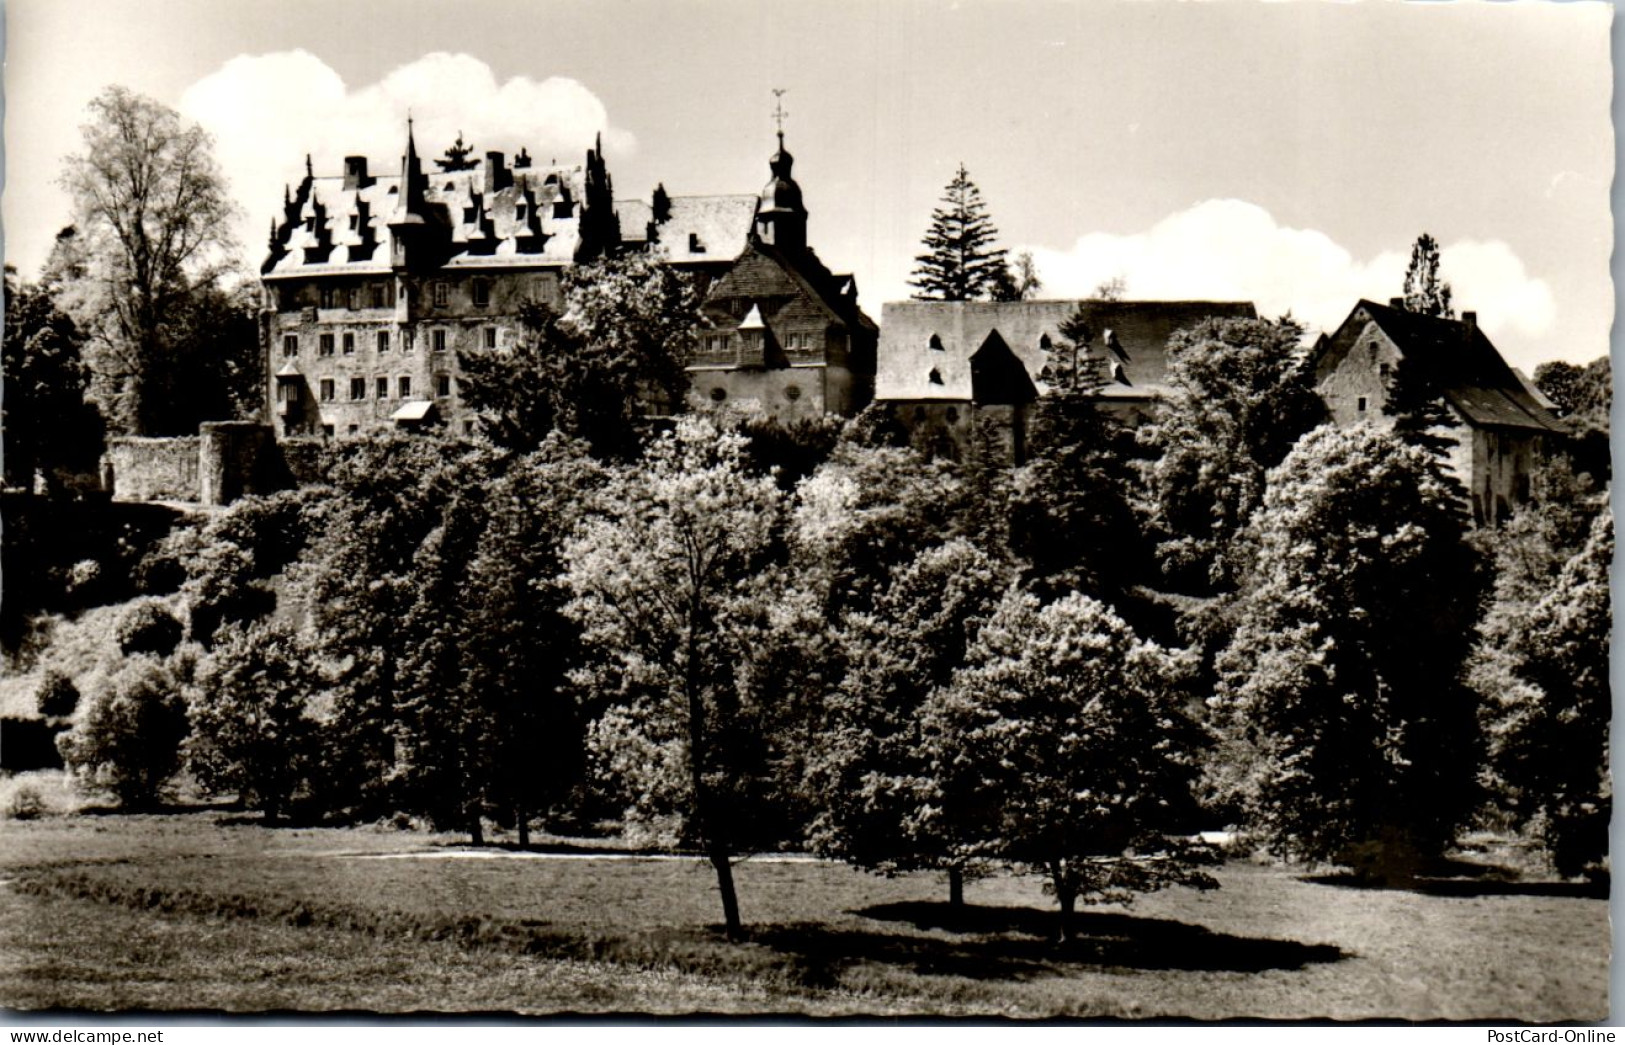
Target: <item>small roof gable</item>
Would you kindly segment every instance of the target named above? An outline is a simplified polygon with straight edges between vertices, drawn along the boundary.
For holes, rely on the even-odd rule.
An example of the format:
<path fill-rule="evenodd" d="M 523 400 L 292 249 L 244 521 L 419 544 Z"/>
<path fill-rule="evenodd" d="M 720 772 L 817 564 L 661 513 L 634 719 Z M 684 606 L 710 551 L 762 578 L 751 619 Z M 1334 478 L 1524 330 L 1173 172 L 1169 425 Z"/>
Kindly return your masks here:
<path fill-rule="evenodd" d="M 1471 424 L 1482 427 L 1510 427 L 1568 434 L 1568 427 L 1533 393 L 1505 361 L 1476 322 L 1432 317 L 1362 299 L 1317 355 L 1316 376 L 1337 365 L 1369 323 L 1375 323 L 1406 361 L 1419 366 L 1422 375 Z"/>

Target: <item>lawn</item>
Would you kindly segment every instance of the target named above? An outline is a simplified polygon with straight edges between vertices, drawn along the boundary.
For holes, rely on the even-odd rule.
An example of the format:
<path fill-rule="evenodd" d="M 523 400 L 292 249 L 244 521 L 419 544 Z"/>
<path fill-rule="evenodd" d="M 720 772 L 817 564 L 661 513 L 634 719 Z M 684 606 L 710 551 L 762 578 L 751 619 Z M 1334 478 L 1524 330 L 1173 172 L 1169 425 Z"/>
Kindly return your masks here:
<path fill-rule="evenodd" d="M 1415 890 L 1367 890 L 1282 867 L 1233 862 L 1219 871 L 1222 889 L 1209 893 L 1178 889 L 1082 914 L 1080 939 L 1064 949 L 1053 942 L 1053 906 L 1035 880 L 1005 875 L 969 883 L 964 916 L 946 907 L 943 882 L 928 874 L 885 879 L 817 860 L 751 859 L 736 871 L 749 942 L 723 942 L 713 876 L 699 860 L 633 858 L 589 850 L 558 859 L 500 850 L 471 852 L 454 837 L 375 829 L 268 829 L 214 812 L 164 816 L 80 816 L 0 824 L 0 1005 L 23 1008 L 304 1009 L 695 1012 L 1045 1017 L 1593 1020 L 1607 1017 L 1609 931 L 1606 901 L 1563 884 L 1460 877 Z"/>

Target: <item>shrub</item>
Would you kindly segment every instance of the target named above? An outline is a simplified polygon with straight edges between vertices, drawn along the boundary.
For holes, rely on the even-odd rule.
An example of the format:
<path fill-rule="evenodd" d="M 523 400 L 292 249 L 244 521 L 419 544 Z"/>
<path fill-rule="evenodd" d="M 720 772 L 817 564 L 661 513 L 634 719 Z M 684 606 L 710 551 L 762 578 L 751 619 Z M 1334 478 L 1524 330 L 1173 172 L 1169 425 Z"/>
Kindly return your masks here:
<path fill-rule="evenodd" d="M 80 698 L 80 693 L 71 678 L 55 668 L 47 669 L 37 690 L 35 700 L 40 715 L 46 718 L 64 718 L 72 715 L 77 708 Z"/>
<path fill-rule="evenodd" d="M 110 789 L 125 807 L 138 808 L 155 804 L 162 788 L 180 765 L 180 750 L 188 731 L 186 709 L 171 671 L 153 657 L 136 655 L 94 695 L 82 722 L 57 738 L 58 748 L 68 766 L 84 781 Z"/>
<path fill-rule="evenodd" d="M 44 801 L 38 789 L 30 784 L 24 784 L 11 789 L 0 808 L 0 818 L 15 820 L 30 820 L 39 818 L 45 811 Z"/>
<path fill-rule="evenodd" d="M 172 653 L 182 638 L 183 626 L 164 604 L 156 600 L 141 600 L 132 605 L 118 623 L 117 637 L 121 651 L 126 655 L 149 654 L 163 658 Z"/>

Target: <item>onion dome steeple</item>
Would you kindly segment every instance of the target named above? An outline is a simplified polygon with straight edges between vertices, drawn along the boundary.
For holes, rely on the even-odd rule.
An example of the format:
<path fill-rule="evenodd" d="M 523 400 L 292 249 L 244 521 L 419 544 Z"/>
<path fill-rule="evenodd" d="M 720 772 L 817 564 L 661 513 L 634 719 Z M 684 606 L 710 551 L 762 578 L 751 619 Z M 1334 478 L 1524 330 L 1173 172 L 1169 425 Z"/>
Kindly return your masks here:
<path fill-rule="evenodd" d="M 785 149 L 782 122 L 785 115 L 780 104 L 776 109 L 778 148 L 769 161 L 771 177 L 760 194 L 755 221 L 755 234 L 758 241 L 792 253 L 803 251 L 806 246 L 806 226 L 807 216 L 799 186 L 792 177 L 794 157 Z"/>

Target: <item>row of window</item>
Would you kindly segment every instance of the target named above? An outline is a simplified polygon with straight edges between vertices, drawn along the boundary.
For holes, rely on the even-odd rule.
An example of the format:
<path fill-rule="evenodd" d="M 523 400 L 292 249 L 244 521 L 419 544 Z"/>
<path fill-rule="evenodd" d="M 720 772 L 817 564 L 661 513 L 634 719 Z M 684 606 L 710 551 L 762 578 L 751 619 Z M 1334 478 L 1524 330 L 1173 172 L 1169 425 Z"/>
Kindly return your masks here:
<path fill-rule="evenodd" d="M 368 397 L 368 383 L 365 377 L 351 376 L 349 388 L 349 401 L 365 401 Z M 449 373 L 435 374 L 435 394 L 437 398 L 450 398 L 453 390 L 453 378 Z M 319 397 L 322 402 L 336 402 L 337 382 L 332 378 L 322 378 L 319 383 Z M 389 399 L 390 382 L 388 377 L 380 375 L 374 378 L 374 397 L 379 400 Z M 401 375 L 396 379 L 397 395 L 401 399 L 409 398 L 412 393 L 412 383 L 410 375 Z"/>
<path fill-rule="evenodd" d="M 823 348 L 823 337 L 821 333 L 807 332 L 793 332 L 784 336 L 782 344 L 785 350 L 791 352 L 817 352 Z M 704 351 L 715 353 L 723 353 L 729 351 L 733 332 L 717 332 L 701 334 L 701 343 Z"/>
<path fill-rule="evenodd" d="M 339 335 L 332 333 L 322 333 L 318 335 L 318 355 L 323 356 L 334 356 L 337 345 L 342 345 L 342 354 L 351 355 L 356 352 L 357 340 L 355 332 L 345 332 Z M 447 351 L 448 333 L 446 329 L 435 329 L 430 332 L 431 350 L 438 353 Z M 297 357 L 300 349 L 300 337 L 294 334 L 285 334 L 282 341 L 284 358 Z M 391 331 L 378 329 L 375 333 L 375 348 L 378 353 L 388 353 L 391 348 Z M 484 347 L 492 350 L 498 346 L 497 327 L 486 327 L 482 329 Z"/>
<path fill-rule="evenodd" d="M 394 285 L 385 281 L 362 285 L 342 286 L 324 285 L 319 288 L 320 307 L 327 309 L 347 308 L 351 310 L 393 308 L 395 304 Z M 548 277 L 536 277 L 531 281 L 529 296 L 532 301 L 558 306 L 559 302 L 558 280 Z M 476 278 L 470 282 L 470 298 L 474 306 L 485 307 L 491 303 L 491 280 Z M 437 280 L 431 283 L 429 293 L 434 307 L 444 308 L 450 305 L 452 282 Z"/>

